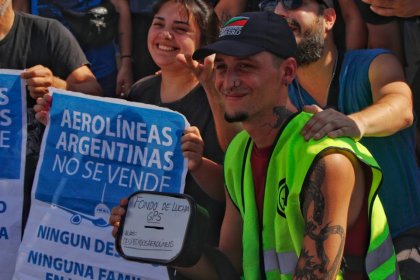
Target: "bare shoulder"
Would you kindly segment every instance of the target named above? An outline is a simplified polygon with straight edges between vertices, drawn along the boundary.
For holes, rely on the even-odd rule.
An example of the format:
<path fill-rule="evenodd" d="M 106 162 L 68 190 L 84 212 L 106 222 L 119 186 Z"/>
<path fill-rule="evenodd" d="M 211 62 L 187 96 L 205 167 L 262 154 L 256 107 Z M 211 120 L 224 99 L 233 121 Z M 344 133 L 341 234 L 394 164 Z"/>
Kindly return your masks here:
<path fill-rule="evenodd" d="M 369 69 L 369 75 L 370 79 L 374 78 L 385 78 L 390 81 L 405 81 L 404 75 L 403 68 L 401 64 L 396 55 L 389 53 L 384 53 L 375 57 L 372 62 Z M 386 75 L 385 77 L 382 75 Z"/>
<path fill-rule="evenodd" d="M 353 153 L 342 150 L 339 151 L 331 151 L 326 153 L 319 159 L 315 161 L 311 172 L 309 181 L 320 185 L 329 181 L 338 182 L 349 179 L 355 177 L 355 173 L 354 170 L 361 164 L 357 158 Z"/>
<path fill-rule="evenodd" d="M 307 211 L 310 205 L 317 205 L 322 208 L 326 206 L 331 209 L 338 209 L 349 204 L 355 187 L 364 181 L 363 166 L 354 154 L 346 151 L 331 151 L 326 153 L 319 159 L 315 162 L 302 189 L 301 196 L 301 205 L 303 216 L 307 215 Z"/>
<path fill-rule="evenodd" d="M 366 188 L 371 183 L 371 172 L 369 166 L 361 162 L 353 153 L 344 151 L 329 153 L 320 158 L 314 165 L 312 171 L 309 175 L 308 179 L 302 189 L 301 196 L 301 206 L 304 217 L 308 214 L 308 208 L 312 205 L 318 205 L 319 209 L 324 208 L 323 212 L 327 208 L 334 212 L 337 216 L 344 215 L 348 218 L 348 223 L 350 227 L 355 221 L 362 206 Z"/>

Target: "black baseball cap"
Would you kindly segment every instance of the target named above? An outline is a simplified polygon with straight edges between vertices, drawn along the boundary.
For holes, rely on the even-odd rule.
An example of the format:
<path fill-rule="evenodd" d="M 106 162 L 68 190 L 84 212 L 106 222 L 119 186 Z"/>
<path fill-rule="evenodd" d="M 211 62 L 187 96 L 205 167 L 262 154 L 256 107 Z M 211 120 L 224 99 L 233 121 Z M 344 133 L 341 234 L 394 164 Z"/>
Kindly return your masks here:
<path fill-rule="evenodd" d="M 251 12 L 243 13 L 238 16 L 232 18 L 223 25 L 218 38 L 216 42 L 205 46 L 195 51 L 193 55 L 193 60 L 201 59 L 209 55 L 216 53 L 220 53 L 226 55 L 238 57 L 244 57 L 256 54 L 263 51 L 267 51 L 282 58 L 295 57 L 297 47 L 294 35 L 285 19 L 278 15 L 267 11 L 265 12 Z"/>

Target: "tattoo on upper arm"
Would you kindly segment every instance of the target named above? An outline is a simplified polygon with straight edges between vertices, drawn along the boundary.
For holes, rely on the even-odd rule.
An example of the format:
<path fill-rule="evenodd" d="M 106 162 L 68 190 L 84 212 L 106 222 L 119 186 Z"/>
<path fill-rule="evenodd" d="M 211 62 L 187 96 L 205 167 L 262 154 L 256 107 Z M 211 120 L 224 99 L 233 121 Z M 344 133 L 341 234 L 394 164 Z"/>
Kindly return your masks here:
<path fill-rule="evenodd" d="M 344 228 L 340 225 L 332 225 L 328 222 L 324 222 L 325 208 L 325 198 L 320 188 L 325 178 L 325 166 L 322 159 L 317 162 L 307 183 L 303 186 L 301 196 L 302 206 L 302 210 L 305 220 L 304 238 L 309 238 L 313 243 L 313 249 L 303 248 L 301 254 L 300 259 L 295 271 L 295 275 L 296 279 L 331 279 L 339 268 L 341 263 L 341 258 L 344 248 L 345 235 Z M 331 264 L 331 261 L 326 252 L 325 241 L 334 236 L 338 236 L 340 241 L 339 249 Z"/>

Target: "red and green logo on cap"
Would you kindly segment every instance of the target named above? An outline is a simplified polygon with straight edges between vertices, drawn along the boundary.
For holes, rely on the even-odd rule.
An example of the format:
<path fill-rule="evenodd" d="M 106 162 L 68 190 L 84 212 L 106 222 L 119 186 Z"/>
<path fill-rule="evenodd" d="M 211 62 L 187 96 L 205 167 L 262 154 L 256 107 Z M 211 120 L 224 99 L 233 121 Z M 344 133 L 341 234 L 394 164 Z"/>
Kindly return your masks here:
<path fill-rule="evenodd" d="M 245 26 L 249 19 L 249 17 L 233 17 L 225 23 L 223 27 L 231 26 L 232 27 L 241 27 Z"/>

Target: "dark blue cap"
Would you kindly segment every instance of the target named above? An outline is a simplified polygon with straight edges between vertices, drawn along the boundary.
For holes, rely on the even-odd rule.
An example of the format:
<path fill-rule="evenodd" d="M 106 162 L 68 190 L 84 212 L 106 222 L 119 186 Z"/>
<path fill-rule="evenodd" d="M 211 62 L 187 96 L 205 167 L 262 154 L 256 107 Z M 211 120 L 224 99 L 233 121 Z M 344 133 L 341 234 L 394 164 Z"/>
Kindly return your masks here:
<path fill-rule="evenodd" d="M 297 47 L 295 37 L 285 19 L 278 15 L 271 12 L 248 12 L 232 18 L 224 24 L 220 32 L 219 37 L 216 42 L 205 46 L 195 51 L 193 55 L 193 59 L 200 59 L 215 53 L 220 53 L 226 55 L 238 57 L 245 57 L 256 54 L 263 51 L 267 51 L 282 58 L 295 57 Z"/>

